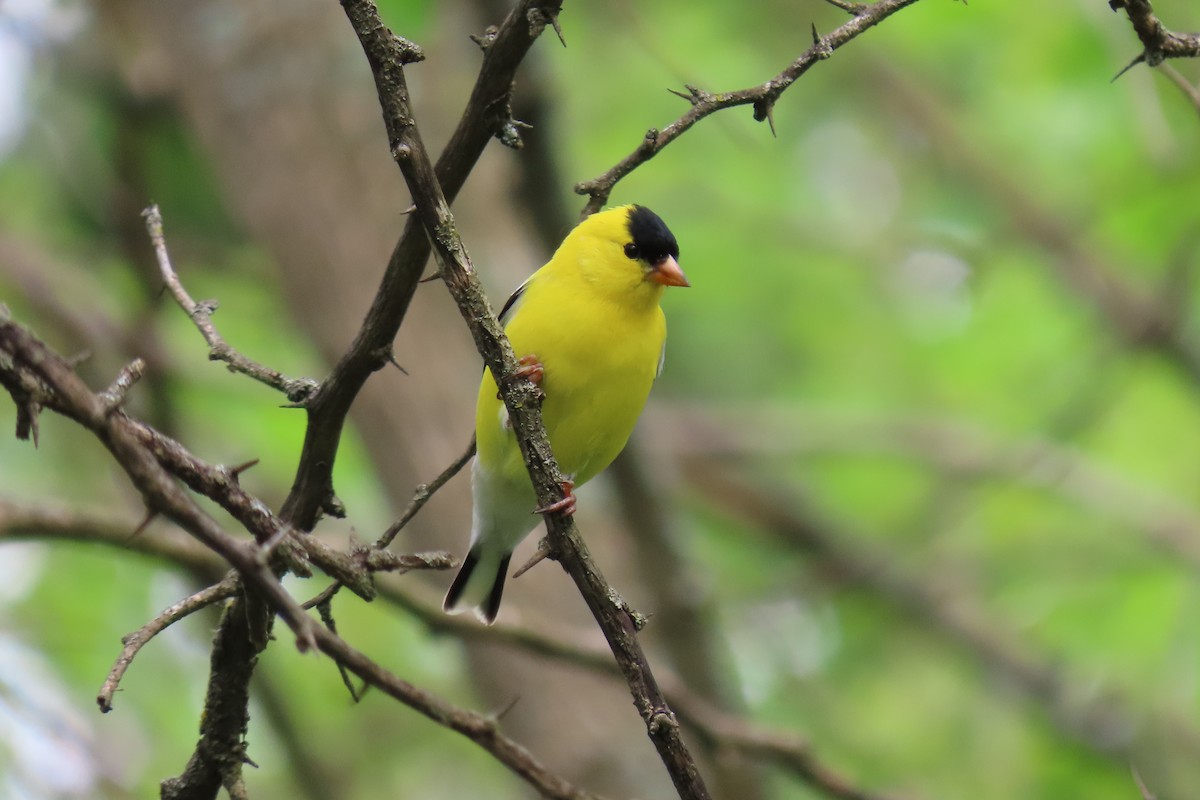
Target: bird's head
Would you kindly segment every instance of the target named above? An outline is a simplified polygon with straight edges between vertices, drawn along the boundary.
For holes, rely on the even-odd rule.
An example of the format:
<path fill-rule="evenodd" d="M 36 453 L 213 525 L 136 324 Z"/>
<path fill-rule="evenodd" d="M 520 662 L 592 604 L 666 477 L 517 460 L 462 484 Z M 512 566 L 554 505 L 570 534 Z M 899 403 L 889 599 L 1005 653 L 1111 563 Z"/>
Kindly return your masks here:
<path fill-rule="evenodd" d="M 624 207 L 627 213 L 626 238 L 622 251 L 626 258 L 637 263 L 641 268 L 646 281 L 664 286 L 677 286 L 686 287 L 690 285 L 678 264 L 679 248 L 674 236 L 660 217 L 648 208 L 637 205 Z"/>
<path fill-rule="evenodd" d="M 655 303 L 665 286 L 690 286 L 678 263 L 679 248 L 674 236 L 659 216 L 647 208 L 637 205 L 626 205 L 597 213 L 580 224 L 564 244 L 565 248 L 574 245 L 580 248 L 579 266 L 585 279 L 598 288 L 620 295 L 630 293 Z"/>

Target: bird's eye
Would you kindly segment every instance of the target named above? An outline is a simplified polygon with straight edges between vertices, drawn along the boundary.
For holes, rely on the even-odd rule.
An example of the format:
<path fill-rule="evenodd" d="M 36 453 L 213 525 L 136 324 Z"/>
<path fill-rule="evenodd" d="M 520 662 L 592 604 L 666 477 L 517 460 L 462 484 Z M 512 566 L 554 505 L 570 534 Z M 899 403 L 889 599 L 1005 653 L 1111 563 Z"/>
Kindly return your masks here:
<path fill-rule="evenodd" d="M 624 254 L 631 259 L 636 259 L 640 257 L 640 251 L 636 244 L 631 242 L 624 246 Z"/>

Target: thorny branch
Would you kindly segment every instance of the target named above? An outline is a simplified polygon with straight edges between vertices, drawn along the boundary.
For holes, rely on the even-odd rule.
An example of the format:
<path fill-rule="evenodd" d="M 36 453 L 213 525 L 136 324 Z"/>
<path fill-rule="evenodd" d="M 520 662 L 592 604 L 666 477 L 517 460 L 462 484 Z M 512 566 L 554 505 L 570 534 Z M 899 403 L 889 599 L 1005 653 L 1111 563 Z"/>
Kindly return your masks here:
<path fill-rule="evenodd" d="M 884 800 L 879 796 L 851 787 L 847 781 L 817 761 L 810 745 L 796 733 L 756 724 L 717 708 L 701 696 L 695 695 L 680 678 L 666 670 L 660 677 L 673 706 L 695 731 L 700 741 L 715 751 L 734 751 L 749 758 L 770 762 L 806 781 L 825 796 L 837 799 Z M 0 541 L 29 539 L 38 541 L 61 540 L 98 544 L 138 552 L 184 570 L 206 581 L 226 567 L 220 557 L 208 550 L 186 546 L 190 541 L 174 542 L 168 537 L 158 536 L 128 540 L 128 525 L 101 520 L 92 516 L 42 508 L 31 509 L 0 502 Z M 436 603 L 420 598 L 419 593 L 394 580 L 380 585 L 380 597 L 415 616 L 433 631 L 447 633 L 471 640 L 497 643 L 618 679 L 621 673 L 607 649 L 584 641 L 575 642 L 522 625 L 499 621 L 491 626 L 481 626 L 461 616 L 446 615 Z"/>
<path fill-rule="evenodd" d="M 165 240 L 162 217 L 157 205 L 153 205 L 142 212 L 164 283 L 176 301 L 193 322 L 210 347 L 209 359 L 224 361 L 230 370 L 248 376 L 282 392 L 293 403 L 303 405 L 319 385 L 310 378 L 290 379 L 278 372 L 246 357 L 227 344 L 212 323 L 212 316 L 217 309 L 216 300 L 194 301 L 186 290 L 171 263 Z"/>
<path fill-rule="evenodd" d="M 304 404 L 308 419 L 304 442 L 292 487 L 280 510 L 279 519 L 301 531 L 311 531 L 322 512 L 341 517 L 345 513 L 332 488 L 332 473 L 349 408 L 370 375 L 393 360 L 392 345 L 430 253 L 429 242 L 420 224 L 411 218 L 394 249 L 376 295 L 354 341 L 328 377 Z M 206 800 L 216 794 L 222 774 L 240 774 L 239 750 L 248 722 L 249 683 L 270 617 L 248 596 L 223 617 L 215 638 L 200 740 L 183 774 L 164 783 L 164 800 Z M 545 25 L 539 23 L 556 13 L 561 0 L 520 0 L 488 41 L 477 81 L 461 118 L 437 165 L 438 177 L 450 200 L 459 191 L 484 149 L 504 122 L 515 71 Z M 419 48 L 409 42 L 403 58 L 408 62 L 419 57 Z"/>
<path fill-rule="evenodd" d="M 315 645 L 312 634 L 313 623 L 267 568 L 265 555 L 257 544 L 240 541 L 229 535 L 189 497 L 139 439 L 130 418 L 112 407 L 106 399 L 87 388 L 65 360 L 12 320 L 0 315 L 0 354 L 6 357 L 8 367 L 0 370 L 0 384 L 33 386 L 40 395 L 40 405 L 53 407 L 90 430 L 104 443 L 141 492 L 147 508 L 170 519 L 224 557 L 252 585 L 269 599 L 297 636 L 297 644 L 303 651 Z"/>
<path fill-rule="evenodd" d="M 122 638 L 123 649 L 96 697 L 101 711 L 106 713 L 112 710 L 112 700 L 122 678 L 134 658 L 145 644 L 175 622 L 212 604 L 231 597 L 240 592 L 240 584 L 231 574 L 218 583 L 207 587 L 172 605 L 138 630 Z"/>
<path fill-rule="evenodd" d="M 527 380 L 504 380 L 518 368 L 514 353 L 477 279 L 412 116 L 403 68 L 408 59 L 405 43 L 387 31 L 372 0 L 343 0 L 343 6 L 362 46 L 375 79 L 391 151 L 402 172 L 416 206 L 416 215 L 429 235 L 443 280 L 470 328 L 476 345 L 500 386 L 513 423 L 513 427 L 542 505 L 549 505 L 563 498 L 562 477 L 550 449 L 540 414 L 539 389 Z M 572 519 L 556 513 L 547 515 L 550 541 L 556 557 L 572 577 L 604 633 L 627 680 L 637 708 L 680 797 L 702 799 L 710 796 L 682 736 L 679 724 L 659 688 L 635 634 L 642 621 L 623 603 L 596 567 Z"/>
<path fill-rule="evenodd" d="M 1165 28 L 1154 12 L 1150 0 L 1109 0 L 1110 7 L 1116 12 L 1124 9 L 1143 47 L 1143 52 L 1124 69 L 1121 74 L 1137 64 L 1143 62 L 1152 67 L 1160 66 L 1167 58 L 1194 57 L 1200 56 L 1200 33 L 1175 33 Z"/>
<path fill-rule="evenodd" d="M 592 800 L 596 798 L 550 772 L 517 743 L 500 733 L 494 719 L 460 708 L 395 676 L 307 616 L 266 565 L 265 553 L 257 544 L 238 541 L 221 530 L 190 498 L 129 427 L 132 421 L 89 390 L 63 359 L 12 320 L 0 316 L 0 379 L 6 387 L 14 382 L 40 382 L 46 406 L 86 426 L 101 439 L 141 491 L 147 505 L 181 526 L 236 569 L 244 581 L 261 593 L 295 631 L 300 649 L 317 648 L 367 682 L 436 722 L 473 740 L 537 789 L 543 796 L 568 800 Z M 176 604 L 140 630 L 125 638 L 125 649 L 97 698 L 101 708 L 108 711 L 118 681 L 139 647 L 172 622 L 216 600 L 240 591 L 232 577 Z M 422 556 L 387 558 L 392 554 L 376 554 L 373 566 L 386 569 L 428 566 L 430 559 Z M 244 792 L 239 771 L 220 765 L 218 781 L 233 793 Z M 164 782 L 163 794 L 170 797 L 198 791 L 189 784 L 186 775 Z M 237 754 L 208 754 L 219 760 Z"/>
<path fill-rule="evenodd" d="M 241 596 L 224 617 L 213 650 L 213 666 L 201 743 L 183 776 L 163 783 L 164 797 L 204 797 L 214 792 L 213 769 L 229 791 L 243 793 L 239 761 L 233 770 L 219 763 L 239 758 L 237 735 L 245 730 L 245 688 L 260 646 L 244 647 L 258 592 L 262 592 L 299 631 L 301 644 L 316 642 L 369 682 L 386 681 L 336 636 L 311 624 L 298 610 L 266 563 L 273 547 L 284 541 L 317 562 L 304 531 L 310 530 L 321 512 L 340 513 L 330 476 L 347 410 L 368 376 L 391 359 L 391 345 L 429 252 L 426 228 L 443 251 L 439 260 L 458 301 L 479 301 L 488 309 L 454 231 L 445 200 L 431 205 L 429 194 L 421 194 L 421 222 L 410 222 L 396 248 L 376 298 L 352 347 L 325 382 L 292 381 L 231 351 L 210 324 L 214 305 L 192 301 L 169 266 L 164 245 L 159 253 L 165 281 L 208 341 L 213 357 L 284 392 L 308 409 L 309 425 L 295 484 L 278 519 L 264 518 L 250 526 L 247 513 L 238 519 L 256 534 L 257 545 L 229 541 L 170 479 L 169 460 L 188 458 L 183 448 L 154 449 L 163 438 L 119 412 L 120 400 L 136 370 L 106 399 L 91 395 L 100 405 L 77 418 L 106 442 L 150 501 L 161 491 L 167 499 L 150 508 L 186 526 L 248 577 L 255 591 Z M 514 71 L 545 23 L 556 23 L 559 2 L 522 0 L 487 43 L 483 67 L 461 122 L 434 171 L 421 150 L 393 149 L 402 166 L 417 156 L 424 160 L 420 180 L 437 190 L 437 181 L 452 200 L 489 139 L 515 129 L 508 100 Z M 707 796 L 678 735 L 678 726 L 648 670 L 634 634 L 642 621 L 614 595 L 592 564 L 573 524 L 551 519 L 551 534 L 568 542 L 555 553 L 579 585 L 612 641 L 651 734 L 678 784 L 692 787 L 685 796 Z M 857 18 L 808 51 L 812 59 L 786 80 L 788 85 L 820 58 L 912 0 L 883 0 L 866 8 L 850 3 Z M 512 351 L 506 347 L 489 310 L 473 330 L 493 370 L 513 367 Z M 18 403 L 18 427 L 35 435 L 40 396 L 18 380 L 16 386 L 5 384 Z M 505 396 L 517 419 L 539 428 L 534 388 L 513 383 Z M 556 497 L 556 471 L 549 450 L 532 447 L 525 454 L 538 467 L 540 492 Z M 236 508 L 244 498 L 236 493 L 236 470 L 223 476 L 204 473 L 195 478 Z M 754 103 L 757 118 L 770 120 L 773 103 L 787 86 L 767 86 L 765 93 L 729 104 Z M 420 48 L 386 34 L 390 44 L 399 44 L 397 66 L 420 59 Z M 642 163 L 710 110 L 673 132 L 636 163 Z M 385 31 L 375 14 L 370 27 L 355 27 L 364 40 Z M 234 745 L 214 752 L 214 731 Z M 633 163 L 603 190 L 605 199 L 617 181 L 638 165 Z M 484 738 L 497 741 L 494 726 L 483 726 Z M 161 224 L 150 229 L 157 248 L 161 241 Z M 548 796 L 584 796 L 564 793 L 538 786 Z M 400 686 L 380 686 L 396 696 L 406 694 Z M 226 682 L 237 687 L 214 701 Z M 411 114 L 391 121 L 411 125 Z M 287 566 L 298 567 L 294 551 Z"/>
<path fill-rule="evenodd" d="M 346 415 L 369 376 L 392 359 L 392 346 L 431 252 L 429 241 L 420 223 L 411 216 L 391 255 L 381 283 L 353 343 L 307 404 L 308 420 L 304 444 L 293 487 L 281 513 L 303 530 L 311 529 L 321 511 L 336 513 L 340 506 L 334 494 L 332 472 Z M 458 125 L 434 167 L 447 202 L 453 202 L 488 143 L 511 121 L 507 115 L 516 70 L 545 26 L 545 21 L 556 16 L 562 0 L 520 0 L 488 40 L 479 74 Z M 416 55 L 410 46 L 406 60 Z"/>
<path fill-rule="evenodd" d="M 599 177 L 575 185 L 575 192 L 589 198 L 579 216 L 585 217 L 600 210 L 608 201 L 610 194 L 617 183 L 654 156 L 702 119 L 720 110 L 743 105 L 752 105 L 755 121 L 767 121 L 774 133 L 773 108 L 779 97 L 815 64 L 830 57 L 834 51 L 901 9 L 913 4 L 918 0 L 880 0 L 870 4 L 833 2 L 840 8 L 854 14 L 853 18 L 822 38 L 813 28 L 813 44 L 780 73 L 762 84 L 737 91 L 715 94 L 690 85 L 685 86 L 686 92 L 672 91 L 690 102 L 692 108 L 662 130 L 651 128 L 635 150 Z"/>

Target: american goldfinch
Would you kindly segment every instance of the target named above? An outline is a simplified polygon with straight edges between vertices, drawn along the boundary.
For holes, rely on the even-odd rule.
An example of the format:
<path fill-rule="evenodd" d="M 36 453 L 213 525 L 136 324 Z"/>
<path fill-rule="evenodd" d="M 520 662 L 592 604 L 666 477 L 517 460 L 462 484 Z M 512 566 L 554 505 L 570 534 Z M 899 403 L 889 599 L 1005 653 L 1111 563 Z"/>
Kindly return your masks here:
<path fill-rule="evenodd" d="M 639 205 L 627 205 L 595 214 L 575 227 L 548 262 L 517 289 L 501 311 L 500 319 L 522 366 L 518 373 L 538 382 L 545 394 L 542 415 L 552 449 L 567 480 L 565 499 L 551 508 L 537 509 L 535 493 L 492 374 L 485 369 L 478 396 L 476 419 L 477 454 L 472 467 L 473 527 L 469 551 L 445 598 L 444 609 L 454 614 L 470 607 L 481 621 L 491 625 L 497 614 L 512 552 L 537 524 L 535 513 L 557 510 L 573 514 L 575 502 L 572 490 L 605 469 L 625 446 L 662 365 L 666 333 L 665 320 L 659 302 L 665 287 L 690 285 L 677 262 L 679 251 L 675 237 L 655 213 Z"/>

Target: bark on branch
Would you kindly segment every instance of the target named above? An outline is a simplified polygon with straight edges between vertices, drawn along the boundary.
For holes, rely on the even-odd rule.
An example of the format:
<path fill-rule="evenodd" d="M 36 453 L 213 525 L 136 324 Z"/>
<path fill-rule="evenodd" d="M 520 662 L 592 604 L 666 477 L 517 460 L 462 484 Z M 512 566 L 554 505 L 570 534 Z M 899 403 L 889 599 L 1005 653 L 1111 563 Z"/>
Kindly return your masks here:
<path fill-rule="evenodd" d="M 404 76 L 405 50 L 403 41 L 391 35 L 383 25 L 371 0 L 343 0 L 343 5 L 371 65 L 387 131 L 389 147 L 406 180 L 416 207 L 416 216 L 427 232 L 443 278 L 471 331 L 480 352 L 499 384 L 541 505 L 548 505 L 562 499 L 562 476 L 550 448 L 540 414 L 540 390 L 527 380 L 504 380 L 517 369 L 515 356 L 475 274 L 412 115 Z M 627 681 L 636 706 L 681 798 L 709 798 L 709 793 L 682 738 L 679 723 L 658 686 L 635 634 L 642 622 L 616 594 L 595 565 L 572 519 L 558 514 L 547 515 L 548 537 L 556 557 L 574 580 L 607 639 Z M 556 7 L 543 23 L 558 13 Z"/>

